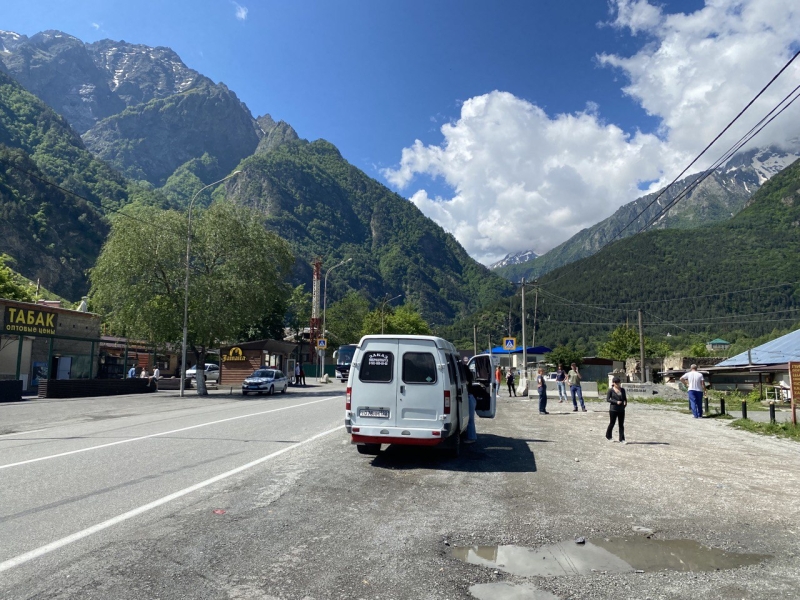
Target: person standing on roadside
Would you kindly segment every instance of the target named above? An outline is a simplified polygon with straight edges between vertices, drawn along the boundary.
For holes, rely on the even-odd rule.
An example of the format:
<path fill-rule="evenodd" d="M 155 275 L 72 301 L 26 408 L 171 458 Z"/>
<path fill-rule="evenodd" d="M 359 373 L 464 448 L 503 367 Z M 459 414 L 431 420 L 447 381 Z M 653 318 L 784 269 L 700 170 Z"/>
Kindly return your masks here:
<path fill-rule="evenodd" d="M 515 382 L 515 373 L 510 367 L 506 375 L 506 380 L 508 388 L 509 393 L 509 397 L 513 396 L 516 397 Z"/>
<path fill-rule="evenodd" d="M 621 381 L 619 377 L 612 378 L 612 384 L 607 393 L 607 400 L 609 407 L 610 422 L 606 432 L 606 439 L 610 442 L 614 440 L 612 438 L 614 425 L 619 422 L 619 440 L 621 444 L 626 444 L 624 429 L 625 411 L 627 404 L 626 390 L 621 387 Z"/>
<path fill-rule="evenodd" d="M 300 376 L 301 368 L 299 362 L 295 365 L 294 373 L 295 375 L 295 386 L 300 386 Z"/>
<path fill-rule="evenodd" d="M 577 365 L 573 362 L 571 365 L 571 370 L 568 372 L 567 377 L 570 385 L 570 389 L 573 406 L 573 412 L 578 412 L 578 405 L 576 401 L 576 395 L 580 402 L 582 412 L 587 412 L 582 394 L 581 381 L 581 377 Z"/>
<path fill-rule="evenodd" d="M 160 370 L 157 364 L 154 365 L 154 366 L 152 379 L 154 383 L 156 391 L 158 390 L 158 381 L 160 377 Z"/>
<path fill-rule="evenodd" d="M 300 366 L 299 380 L 302 382 L 302 386 L 305 387 L 306 385 L 306 379 L 305 372 L 302 366 Z"/>
<path fill-rule="evenodd" d="M 697 371 L 697 364 L 691 364 L 689 372 L 685 373 L 680 379 L 688 388 L 688 398 L 691 410 L 694 418 L 702 418 L 703 414 L 702 402 L 704 393 L 706 388 L 703 375 Z"/>
<path fill-rule="evenodd" d="M 499 390 L 501 389 L 501 385 L 503 377 L 502 368 L 498 365 L 496 368 L 495 373 L 495 379 L 496 387 L 498 395 L 499 395 Z"/>
<path fill-rule="evenodd" d="M 536 380 L 537 382 L 537 389 L 539 397 L 539 414 L 549 414 L 546 410 L 547 397 L 546 392 L 546 379 L 544 375 L 544 368 L 539 368 Z"/>
<path fill-rule="evenodd" d="M 563 370 L 563 365 L 559 363 L 558 365 L 558 369 L 556 373 L 556 380 L 559 396 L 559 403 L 562 403 L 567 400 L 566 383 L 567 373 Z"/>

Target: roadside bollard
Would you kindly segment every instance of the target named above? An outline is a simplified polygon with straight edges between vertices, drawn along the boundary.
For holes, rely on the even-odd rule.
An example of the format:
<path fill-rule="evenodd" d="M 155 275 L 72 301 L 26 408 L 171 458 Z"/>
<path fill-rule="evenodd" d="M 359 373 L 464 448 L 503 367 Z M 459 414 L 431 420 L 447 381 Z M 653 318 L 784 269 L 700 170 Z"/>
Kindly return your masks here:
<path fill-rule="evenodd" d="M 747 419 L 747 404 L 746 400 L 742 400 L 742 417 L 743 419 Z"/>
<path fill-rule="evenodd" d="M 774 401 L 770 401 L 769 405 L 769 409 L 770 423 L 772 424 L 776 424 L 775 405 Z"/>
<path fill-rule="evenodd" d="M 726 413 L 725 406 L 725 402 L 724 398 L 720 398 L 720 414 L 725 415 Z"/>
<path fill-rule="evenodd" d="M 704 397 L 705 410 L 705 414 L 709 414 L 709 401 L 707 393 Z"/>

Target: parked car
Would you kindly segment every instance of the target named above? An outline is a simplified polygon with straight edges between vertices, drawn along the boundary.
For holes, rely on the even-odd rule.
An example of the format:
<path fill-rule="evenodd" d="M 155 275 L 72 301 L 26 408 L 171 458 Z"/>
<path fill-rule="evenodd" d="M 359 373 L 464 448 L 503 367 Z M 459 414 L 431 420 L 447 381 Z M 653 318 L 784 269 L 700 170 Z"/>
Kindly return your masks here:
<path fill-rule="evenodd" d="M 211 381 L 218 382 L 220 375 L 220 370 L 219 366 L 215 364 L 207 363 L 204 367 L 205 377 L 205 381 Z M 196 366 L 191 368 L 186 371 L 186 376 L 192 379 L 196 378 Z"/>
<path fill-rule="evenodd" d="M 265 392 L 271 395 L 278 391 L 285 393 L 290 381 L 282 371 L 275 369 L 258 369 L 251 375 L 244 380 L 242 384 L 242 394 L 246 395 L 251 392 L 261 394 Z"/>

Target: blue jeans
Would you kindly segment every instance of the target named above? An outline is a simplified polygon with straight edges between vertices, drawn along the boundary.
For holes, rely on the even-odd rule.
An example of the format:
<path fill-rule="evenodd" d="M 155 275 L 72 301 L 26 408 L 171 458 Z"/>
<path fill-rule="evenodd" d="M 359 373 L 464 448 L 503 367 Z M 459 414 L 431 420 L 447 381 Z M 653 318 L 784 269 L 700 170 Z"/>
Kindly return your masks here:
<path fill-rule="evenodd" d="M 566 389 L 566 383 L 565 381 L 563 382 L 557 382 L 557 385 L 559 397 L 560 400 L 566 400 L 568 399 Z"/>
<path fill-rule="evenodd" d="M 572 400 L 573 405 L 576 410 L 578 406 L 576 400 L 576 394 L 580 402 L 581 408 L 585 410 L 584 400 L 582 396 L 582 390 L 580 385 L 571 385 L 570 388 Z"/>
<path fill-rule="evenodd" d="M 467 430 L 467 440 L 477 440 L 477 436 L 475 422 L 475 414 L 477 401 L 474 395 L 470 394 L 468 395 L 469 401 L 469 418 Z"/>
<path fill-rule="evenodd" d="M 688 392 L 690 408 L 692 411 L 694 418 L 702 418 L 703 412 L 702 402 L 703 400 L 703 392 L 698 390 L 690 390 Z"/>
<path fill-rule="evenodd" d="M 541 387 L 537 388 L 539 398 L 539 412 L 542 413 L 546 412 L 546 408 L 547 398 L 546 388 Z"/>

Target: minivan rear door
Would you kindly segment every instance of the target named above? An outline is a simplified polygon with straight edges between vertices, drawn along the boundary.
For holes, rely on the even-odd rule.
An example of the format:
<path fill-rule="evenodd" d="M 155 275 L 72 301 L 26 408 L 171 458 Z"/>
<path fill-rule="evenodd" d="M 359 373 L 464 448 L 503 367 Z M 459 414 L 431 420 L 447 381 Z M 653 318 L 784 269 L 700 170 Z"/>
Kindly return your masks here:
<path fill-rule="evenodd" d="M 398 368 L 399 378 L 397 409 L 397 427 L 409 428 L 442 429 L 442 424 L 439 418 L 444 409 L 444 388 L 450 389 L 445 371 L 446 366 L 440 357 L 440 351 L 432 340 L 400 339 L 399 344 L 400 363 Z M 451 410 L 455 410 L 455 396 L 451 400 Z"/>
<path fill-rule="evenodd" d="M 473 381 L 470 392 L 477 398 L 476 414 L 480 417 L 487 418 L 494 418 L 496 413 L 496 386 L 493 381 L 493 365 L 491 355 L 484 354 L 472 357 L 468 363 L 468 367 L 472 373 Z"/>
<path fill-rule="evenodd" d="M 350 373 L 351 381 L 351 412 L 353 416 L 353 422 L 366 426 L 392 427 L 396 425 L 398 378 L 398 344 L 397 340 L 368 339 L 363 342 L 360 354 L 357 358 L 356 369 Z"/>

